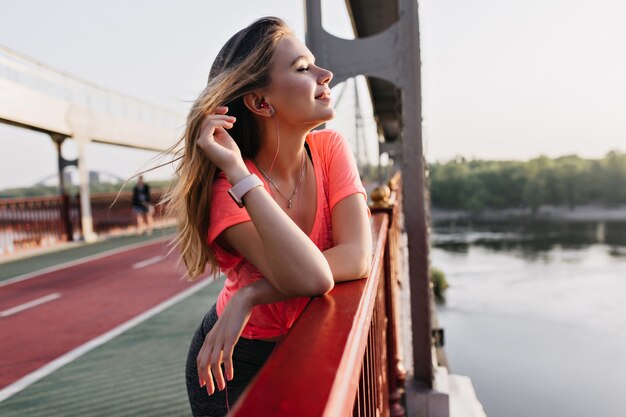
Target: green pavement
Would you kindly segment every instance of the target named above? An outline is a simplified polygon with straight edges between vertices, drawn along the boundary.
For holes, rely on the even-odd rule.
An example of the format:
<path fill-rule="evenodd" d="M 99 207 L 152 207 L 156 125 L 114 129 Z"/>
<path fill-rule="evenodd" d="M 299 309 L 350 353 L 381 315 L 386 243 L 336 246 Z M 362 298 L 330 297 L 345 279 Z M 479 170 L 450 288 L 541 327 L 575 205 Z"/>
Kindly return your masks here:
<path fill-rule="evenodd" d="M 0 281 L 57 265 L 125 246 L 157 239 L 168 235 L 172 235 L 175 231 L 174 226 L 169 228 L 155 229 L 151 236 L 138 236 L 134 235 L 114 237 L 92 243 L 81 243 L 62 246 L 57 249 L 15 260 L 4 262 L 0 262 Z"/>
<path fill-rule="evenodd" d="M 166 416 L 191 416 L 186 391 L 184 373 L 187 351 L 193 334 L 207 311 L 214 302 L 223 284 L 223 277 L 107 343 L 91 351 L 47 376 L 0 404 L 0 417 L 45 416 L 73 417 L 84 416 L 97 417 Z"/>

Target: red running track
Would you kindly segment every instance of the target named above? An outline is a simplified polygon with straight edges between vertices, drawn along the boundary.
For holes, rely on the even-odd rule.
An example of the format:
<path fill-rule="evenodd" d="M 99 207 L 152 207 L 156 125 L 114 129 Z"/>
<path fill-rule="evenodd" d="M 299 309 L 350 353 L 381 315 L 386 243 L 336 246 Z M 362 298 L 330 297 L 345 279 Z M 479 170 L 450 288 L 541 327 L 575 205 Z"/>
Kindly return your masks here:
<path fill-rule="evenodd" d="M 176 250 L 169 256 L 157 262 L 138 269 L 133 269 L 134 264 L 159 256 L 166 256 L 166 240 L 150 244 L 39 275 L 29 279 L 0 287 L 0 312 L 53 293 L 61 293 L 58 298 L 0 319 L 0 390 L 73 349 L 110 330 L 183 291 L 195 284 L 179 280 L 183 272 L 182 267 L 175 267 L 179 255 Z"/>

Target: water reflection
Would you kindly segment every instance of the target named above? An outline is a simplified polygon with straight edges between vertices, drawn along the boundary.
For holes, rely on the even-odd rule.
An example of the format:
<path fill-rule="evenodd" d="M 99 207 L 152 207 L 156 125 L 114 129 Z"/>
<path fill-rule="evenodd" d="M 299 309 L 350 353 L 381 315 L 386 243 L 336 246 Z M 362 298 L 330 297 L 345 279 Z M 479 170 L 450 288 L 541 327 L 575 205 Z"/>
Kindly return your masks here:
<path fill-rule="evenodd" d="M 566 223 L 562 222 L 458 223 L 435 224 L 432 235 L 432 263 L 446 274 L 450 287 L 446 293 L 446 302 L 437 307 L 440 324 L 446 332 L 446 352 L 453 372 L 471 377 L 478 396 L 489 416 L 524 417 L 586 417 L 590 416 L 621 417 L 626 407 L 626 396 L 614 395 L 626 388 L 626 342 L 626 306 L 624 299 L 626 290 L 626 223 Z M 589 381 L 603 381 L 597 385 Z"/>
<path fill-rule="evenodd" d="M 466 253 L 472 245 L 495 251 L 514 252 L 527 259 L 536 259 L 544 253 L 556 248 L 573 249 L 584 249 L 599 243 L 607 245 L 608 253 L 612 256 L 621 257 L 626 256 L 626 222 L 579 222 L 514 221 L 505 223 L 499 222 L 488 223 L 472 222 L 451 222 L 435 224 L 431 239 L 433 246 L 438 247 L 451 252 Z"/>

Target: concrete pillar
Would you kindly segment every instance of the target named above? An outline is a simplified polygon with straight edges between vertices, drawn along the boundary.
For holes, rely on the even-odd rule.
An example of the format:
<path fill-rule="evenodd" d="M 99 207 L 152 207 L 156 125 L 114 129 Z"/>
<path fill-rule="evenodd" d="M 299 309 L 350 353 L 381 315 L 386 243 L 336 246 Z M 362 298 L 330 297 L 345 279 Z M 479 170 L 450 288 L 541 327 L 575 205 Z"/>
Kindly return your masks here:
<path fill-rule="evenodd" d="M 98 239 L 93 229 L 93 223 L 90 200 L 89 179 L 89 173 L 87 164 L 86 151 L 87 144 L 90 142 L 89 138 L 82 136 L 74 136 L 73 138 L 77 143 L 79 151 L 78 164 L 80 196 L 82 231 L 85 242 L 92 242 Z"/>
<path fill-rule="evenodd" d="M 77 143 L 79 152 L 78 161 L 80 196 L 82 231 L 83 237 L 86 242 L 91 242 L 97 240 L 97 236 L 94 232 L 90 200 L 89 181 L 89 175 L 86 152 L 87 145 L 90 141 L 91 133 L 94 129 L 95 120 L 91 112 L 87 109 L 78 106 L 72 105 L 68 110 L 66 117 L 69 124 L 73 131 L 72 137 Z"/>

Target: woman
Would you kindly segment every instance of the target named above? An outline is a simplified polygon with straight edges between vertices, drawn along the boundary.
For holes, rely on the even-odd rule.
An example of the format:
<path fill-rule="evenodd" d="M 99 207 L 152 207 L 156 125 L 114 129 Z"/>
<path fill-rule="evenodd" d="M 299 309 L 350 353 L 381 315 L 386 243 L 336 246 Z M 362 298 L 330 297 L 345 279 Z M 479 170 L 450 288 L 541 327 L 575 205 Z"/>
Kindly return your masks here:
<path fill-rule="evenodd" d="M 137 235 L 144 234 L 145 225 L 147 222 L 147 229 L 145 232 L 148 236 L 152 234 L 154 221 L 153 216 L 153 208 L 149 185 L 144 183 L 143 176 L 139 175 L 137 185 L 133 188 L 132 201 L 132 207 L 134 214 L 135 212 L 137 227 Z"/>
<path fill-rule="evenodd" d="M 167 197 L 169 209 L 180 220 L 177 241 L 190 278 L 194 279 L 203 273 L 207 262 L 215 276 L 220 270 L 228 276 L 216 303 L 205 316 L 191 342 L 186 367 L 186 382 L 193 415 L 224 416 L 270 355 L 275 345 L 292 325 L 311 297 L 327 294 L 337 282 L 365 277 L 369 272 L 371 253 L 370 214 L 355 162 L 346 139 L 331 130 L 311 131 L 334 116 L 329 86 L 333 73 L 314 64 L 314 56 L 280 19 L 269 17 L 256 21 L 233 36 L 220 51 L 210 71 L 208 84 L 192 107 L 187 119 L 182 160 L 177 169 L 179 180 Z"/>

